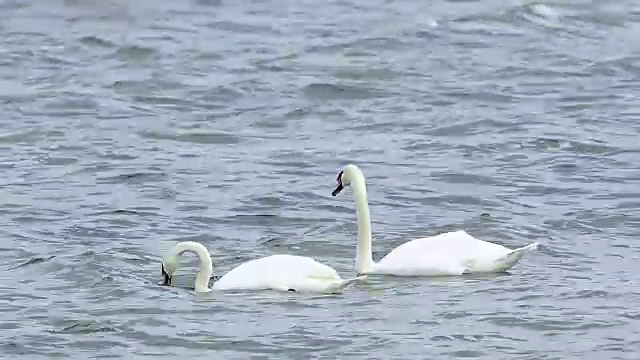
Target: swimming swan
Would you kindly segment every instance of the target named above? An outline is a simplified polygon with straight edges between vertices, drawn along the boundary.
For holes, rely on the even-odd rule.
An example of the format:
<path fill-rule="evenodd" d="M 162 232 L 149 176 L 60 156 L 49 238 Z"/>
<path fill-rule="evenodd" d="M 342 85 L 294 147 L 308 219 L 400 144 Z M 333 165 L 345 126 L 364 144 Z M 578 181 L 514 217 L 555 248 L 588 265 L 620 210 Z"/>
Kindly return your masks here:
<path fill-rule="evenodd" d="M 357 280 L 366 279 L 367 276 L 360 276 L 349 279 L 341 279 L 337 271 L 308 257 L 283 254 L 278 254 L 248 261 L 234 268 L 214 283 L 212 289 L 217 290 L 273 290 L 299 292 L 340 293 L 345 287 Z M 162 263 L 162 274 L 164 278 L 164 285 L 172 285 L 171 280 L 179 265 L 179 256 L 186 252 L 193 252 L 199 257 L 199 270 L 195 282 L 195 292 L 207 292 L 211 291 L 208 285 L 212 273 L 213 267 L 209 251 L 201 243 L 190 241 L 177 243 L 164 257 Z"/>
<path fill-rule="evenodd" d="M 475 273 L 503 272 L 514 266 L 525 254 L 538 247 L 538 242 L 513 250 L 497 244 L 477 239 L 462 230 L 440 234 L 435 236 L 416 239 L 405 243 L 397 247 L 378 262 L 373 262 L 372 251 L 371 226 L 364 174 L 356 165 L 348 164 L 337 176 L 337 186 L 331 196 L 336 196 L 347 186 L 352 185 L 356 206 L 358 234 L 358 244 L 355 262 L 357 274 L 386 274 L 400 276 L 423 276 L 456 275 Z"/>

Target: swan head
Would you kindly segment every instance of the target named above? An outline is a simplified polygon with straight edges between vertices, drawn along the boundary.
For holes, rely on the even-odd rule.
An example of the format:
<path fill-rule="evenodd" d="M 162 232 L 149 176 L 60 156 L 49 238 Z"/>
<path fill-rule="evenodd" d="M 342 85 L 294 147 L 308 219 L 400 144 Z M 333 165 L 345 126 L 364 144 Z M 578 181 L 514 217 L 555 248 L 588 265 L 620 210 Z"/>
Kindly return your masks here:
<path fill-rule="evenodd" d="M 355 165 L 349 163 L 343 170 L 338 173 L 337 180 L 337 187 L 332 191 L 332 196 L 336 196 L 338 194 L 346 187 L 351 185 L 357 179 L 362 178 L 362 173 L 359 168 Z"/>
<path fill-rule="evenodd" d="M 172 286 L 172 277 L 176 272 L 179 266 L 179 257 L 186 252 L 191 252 L 197 254 L 199 261 L 199 271 L 196 277 L 196 281 L 194 287 L 197 292 L 207 292 L 211 290 L 208 287 L 208 282 L 210 279 L 213 267 L 210 255 L 205 246 L 197 242 L 191 241 L 185 241 L 177 244 L 163 257 L 161 270 L 163 278 L 164 285 Z"/>
<path fill-rule="evenodd" d="M 171 285 L 171 280 L 173 275 L 177 270 L 179 266 L 179 260 L 177 256 L 168 255 L 164 257 L 162 263 L 162 267 L 163 285 Z"/>

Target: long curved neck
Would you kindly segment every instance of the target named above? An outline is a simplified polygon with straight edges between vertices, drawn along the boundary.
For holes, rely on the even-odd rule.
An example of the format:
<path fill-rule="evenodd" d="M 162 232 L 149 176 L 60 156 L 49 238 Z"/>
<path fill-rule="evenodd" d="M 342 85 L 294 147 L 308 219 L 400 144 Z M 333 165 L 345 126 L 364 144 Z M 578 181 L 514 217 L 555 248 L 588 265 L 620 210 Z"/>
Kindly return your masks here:
<path fill-rule="evenodd" d="M 210 291 L 208 284 L 212 273 L 213 267 L 210 254 L 206 248 L 200 243 L 189 241 L 183 242 L 176 245 L 175 250 L 177 255 L 181 255 L 185 252 L 193 252 L 199 257 L 199 271 L 195 280 L 195 292 L 206 292 Z"/>
<path fill-rule="evenodd" d="M 370 271 L 373 265 L 372 252 L 371 226 L 365 181 L 364 176 L 360 173 L 355 178 L 351 185 L 352 186 L 356 205 L 358 236 L 358 242 L 356 258 L 356 270 L 358 274 L 365 274 Z"/>

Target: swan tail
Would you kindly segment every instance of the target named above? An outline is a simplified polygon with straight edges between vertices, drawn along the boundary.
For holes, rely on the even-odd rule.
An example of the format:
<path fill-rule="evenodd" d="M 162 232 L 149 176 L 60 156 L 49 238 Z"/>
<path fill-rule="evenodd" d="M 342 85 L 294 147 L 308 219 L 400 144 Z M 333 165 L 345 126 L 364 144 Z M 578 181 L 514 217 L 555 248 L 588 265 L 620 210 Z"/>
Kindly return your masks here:
<path fill-rule="evenodd" d="M 346 279 L 342 279 L 337 281 L 328 288 L 328 291 L 331 292 L 335 293 L 343 291 L 346 287 L 359 280 L 363 280 L 367 279 L 368 275 L 361 275 L 363 276 L 359 276 L 352 278 Z"/>
<path fill-rule="evenodd" d="M 517 264 L 522 258 L 525 255 L 531 251 L 537 249 L 539 245 L 539 241 L 511 251 L 507 254 L 496 261 L 496 271 L 505 271 L 511 268 Z"/>

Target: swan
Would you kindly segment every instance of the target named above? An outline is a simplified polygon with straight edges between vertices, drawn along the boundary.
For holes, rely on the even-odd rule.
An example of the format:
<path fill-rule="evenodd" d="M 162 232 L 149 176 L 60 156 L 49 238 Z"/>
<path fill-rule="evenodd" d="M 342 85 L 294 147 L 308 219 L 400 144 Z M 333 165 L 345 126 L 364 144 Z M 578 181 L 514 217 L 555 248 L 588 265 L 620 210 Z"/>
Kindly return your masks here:
<path fill-rule="evenodd" d="M 357 280 L 364 280 L 368 276 L 359 276 L 348 279 L 341 279 L 337 271 L 308 257 L 284 254 L 278 254 L 247 261 L 237 266 L 214 282 L 212 289 L 217 290 L 273 290 L 295 292 L 339 293 L 347 286 Z M 206 247 L 195 241 L 184 241 L 177 244 L 169 250 L 162 260 L 162 274 L 164 278 L 164 285 L 172 285 L 172 277 L 179 265 L 179 257 L 186 252 L 195 253 L 199 259 L 199 271 L 196 277 L 194 288 L 196 292 L 203 293 L 210 292 L 209 283 L 213 269 L 210 253 Z"/>
<path fill-rule="evenodd" d="M 337 186 L 331 196 L 337 196 L 345 187 L 349 186 L 353 188 L 354 198 L 356 205 L 358 236 L 358 243 L 355 261 L 357 275 L 370 274 L 383 274 L 401 276 L 440 276 L 482 273 L 503 272 L 513 267 L 524 255 L 538 247 L 538 242 L 516 249 L 510 249 L 501 245 L 477 239 L 462 230 L 444 233 L 434 236 L 415 239 L 402 244 L 394 249 L 378 262 L 374 262 L 372 258 L 372 251 L 371 226 L 365 181 L 362 171 L 355 165 L 349 164 L 337 175 Z"/>

